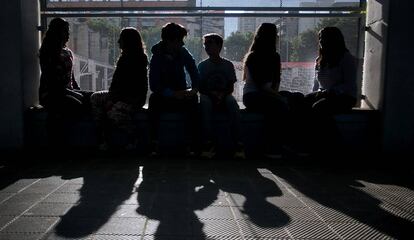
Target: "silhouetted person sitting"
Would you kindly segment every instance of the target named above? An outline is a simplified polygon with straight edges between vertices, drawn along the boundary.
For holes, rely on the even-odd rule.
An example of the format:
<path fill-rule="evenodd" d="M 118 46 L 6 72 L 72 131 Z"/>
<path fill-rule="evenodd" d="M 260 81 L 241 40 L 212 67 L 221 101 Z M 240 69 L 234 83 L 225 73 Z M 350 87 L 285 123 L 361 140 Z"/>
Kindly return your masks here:
<path fill-rule="evenodd" d="M 282 149 L 282 143 L 286 137 L 285 128 L 288 111 L 288 107 L 286 99 L 280 95 L 279 91 L 281 68 L 280 56 L 276 50 L 277 34 L 277 29 L 275 24 L 269 23 L 262 23 L 256 32 L 252 44 L 248 53 L 246 54 L 244 62 L 244 77 L 245 84 L 243 90 L 243 102 L 248 111 L 263 113 L 265 116 L 265 134 L 266 136 L 264 146 L 266 154 L 271 157 L 279 157 Z"/>
<path fill-rule="evenodd" d="M 121 54 L 117 62 L 116 67 L 109 90 L 97 92 L 91 96 L 91 100 L 95 117 L 97 121 L 99 134 L 100 148 L 104 151 L 107 147 L 107 140 L 108 120 L 116 126 L 126 131 L 128 138 L 127 149 L 135 149 L 137 142 L 136 126 L 133 122 L 133 115 L 145 105 L 146 98 L 148 87 L 147 69 L 148 61 L 140 33 L 135 28 L 129 27 L 122 29 L 118 42 L 121 50 Z"/>
<path fill-rule="evenodd" d="M 41 74 L 39 92 L 39 103 L 48 111 L 47 124 L 48 133 L 50 143 L 56 147 L 61 147 L 65 145 L 64 133 L 72 124 L 73 119 L 76 118 L 89 111 L 90 107 L 89 101 L 91 92 L 84 91 L 80 91 L 79 87 L 74 77 L 73 64 L 73 55 L 70 49 L 66 47 L 69 37 L 69 23 L 65 20 L 61 18 L 54 18 L 50 22 L 39 51 Z"/>
<path fill-rule="evenodd" d="M 89 95 L 85 92 L 79 91 L 80 89 L 74 78 L 73 65 L 73 55 L 71 50 L 65 46 L 69 38 L 69 23 L 65 20 L 61 18 L 54 18 L 49 25 L 39 51 L 41 74 L 39 92 L 39 98 L 40 104 L 50 112 L 70 115 L 79 113 L 88 109 Z"/>
<path fill-rule="evenodd" d="M 315 73 L 315 82 L 313 89 L 315 91 L 305 96 L 306 101 L 313 110 L 319 113 L 333 114 L 347 111 L 351 109 L 355 106 L 356 102 L 357 87 L 356 86 L 356 62 L 354 58 L 346 47 L 343 35 L 339 29 L 335 27 L 324 27 L 319 33 L 319 55 L 316 60 Z"/>
<path fill-rule="evenodd" d="M 335 27 L 325 27 L 319 33 L 319 55 L 316 60 L 314 92 L 305 96 L 305 102 L 309 109 L 313 131 L 310 135 L 317 138 L 317 140 L 313 139 L 310 143 L 314 144 L 314 149 L 320 149 L 322 145 L 326 150 L 322 152 L 331 152 L 336 151 L 339 146 L 339 136 L 332 115 L 349 111 L 355 106 L 356 102 L 357 89 L 356 84 L 356 62 L 354 58 L 346 47 L 343 35 L 339 29 Z"/>
<path fill-rule="evenodd" d="M 198 68 L 200 75 L 200 82 L 199 86 L 200 96 L 200 104 L 202 120 L 202 136 L 204 141 L 202 154 L 210 158 L 214 153 L 214 146 L 212 142 L 212 134 L 213 130 L 212 125 L 212 114 L 219 111 L 224 112 L 228 115 L 230 120 L 233 145 L 238 147 L 237 155 L 242 155 L 242 145 L 240 141 L 240 113 L 238 103 L 232 95 L 234 88 L 234 84 L 237 80 L 233 64 L 228 60 L 219 56 L 223 45 L 223 39 L 220 35 L 213 33 L 203 35 L 205 50 L 209 57 L 198 64 Z"/>
<path fill-rule="evenodd" d="M 153 129 L 154 129 L 153 137 L 154 141 L 156 138 L 160 112 L 183 112 L 189 114 L 189 123 L 192 133 L 196 133 L 195 127 L 196 123 L 195 111 L 198 103 L 198 98 L 197 94 L 198 90 L 199 74 L 194 58 L 184 46 L 183 38 L 187 35 L 187 30 L 181 25 L 174 23 L 169 23 L 163 26 L 161 34 L 161 41 L 154 45 L 151 50 L 153 54 L 150 62 L 149 77 L 150 88 L 152 92 L 149 102 L 149 108 L 152 114 Z M 185 69 L 190 77 L 187 83 Z"/>

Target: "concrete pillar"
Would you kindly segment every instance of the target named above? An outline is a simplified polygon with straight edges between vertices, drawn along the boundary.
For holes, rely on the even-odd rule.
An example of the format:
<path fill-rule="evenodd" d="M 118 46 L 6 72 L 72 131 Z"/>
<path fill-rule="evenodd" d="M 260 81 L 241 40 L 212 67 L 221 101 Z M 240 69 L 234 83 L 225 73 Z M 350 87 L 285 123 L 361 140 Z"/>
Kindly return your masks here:
<path fill-rule="evenodd" d="M 37 0 L 21 0 L 17 1 L 9 1 L 0 8 L 0 27 L 1 31 L 0 46 L 0 51 L 2 55 L 0 62 L 1 69 L 0 74 L 0 82 L 2 87 L 0 89 L 0 110 L 1 114 L 0 121 L 0 149 L 19 149 L 23 147 L 24 139 L 24 110 L 29 106 L 37 103 L 37 91 L 39 83 L 39 65 L 37 56 L 39 45 L 39 33 L 36 28 L 39 23 L 39 6 Z"/>
<path fill-rule="evenodd" d="M 384 142 L 384 150 L 388 153 L 394 154 L 402 153 L 405 155 L 414 155 L 414 76 L 413 72 L 414 60 L 414 51 L 412 25 L 410 20 L 414 10 L 414 1 L 393 0 L 389 1 L 388 32 L 384 89 L 383 100 L 384 98 L 383 110 Z"/>
<path fill-rule="evenodd" d="M 367 29 L 365 37 L 365 44 L 364 65 L 362 93 L 367 97 L 366 102 L 363 102 L 362 107 L 372 107 L 376 109 L 382 109 L 383 101 L 384 82 L 385 78 L 386 56 L 387 37 L 388 29 L 388 4 L 389 0 L 368 0 L 367 5 L 367 14 L 366 23 Z"/>

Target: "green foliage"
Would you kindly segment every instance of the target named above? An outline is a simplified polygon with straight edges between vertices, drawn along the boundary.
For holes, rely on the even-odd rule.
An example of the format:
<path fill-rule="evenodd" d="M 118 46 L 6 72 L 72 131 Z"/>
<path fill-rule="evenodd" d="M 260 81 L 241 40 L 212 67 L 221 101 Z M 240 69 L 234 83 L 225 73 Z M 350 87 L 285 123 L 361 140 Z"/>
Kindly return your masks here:
<path fill-rule="evenodd" d="M 359 27 L 358 29 L 359 23 L 357 18 L 325 18 L 318 24 L 318 29 L 322 29 L 323 27 L 330 26 L 334 26 L 340 29 L 344 36 L 346 45 L 349 50 L 353 55 L 357 55 L 358 39 L 358 34 Z"/>
<path fill-rule="evenodd" d="M 250 46 L 252 42 L 254 35 L 254 33 L 248 32 L 249 33 L 233 32 L 229 37 L 225 39 L 224 44 L 224 56 L 229 59 L 235 61 L 242 61 Z"/>
<path fill-rule="evenodd" d="M 187 38 L 185 42 L 186 47 L 190 52 L 193 56 L 196 62 L 197 63 L 201 61 L 202 59 L 202 53 L 203 49 L 202 44 L 202 38 L 200 37 L 193 37 L 191 38 Z"/>
<path fill-rule="evenodd" d="M 290 58 L 290 61 L 294 61 L 303 62 L 313 61 L 316 59 L 318 50 L 318 41 L 317 32 L 314 30 L 307 30 L 292 40 L 292 50 Z"/>
<path fill-rule="evenodd" d="M 318 34 L 319 30 L 325 27 L 330 26 L 334 26 L 339 28 L 342 32 L 344 36 L 346 44 L 348 48 L 352 54 L 357 55 L 358 39 L 358 19 L 354 18 L 323 18 L 315 29 L 308 30 L 300 34 L 295 38 L 291 41 L 292 50 L 290 54 L 290 61 L 313 61 L 317 57 L 318 45 Z"/>
<path fill-rule="evenodd" d="M 106 18 L 91 18 L 87 20 L 87 24 L 89 28 L 90 29 L 96 32 L 100 32 L 102 36 L 108 36 L 113 35 L 120 32 L 121 29 L 119 25 L 114 22 L 113 22 Z"/>
<path fill-rule="evenodd" d="M 149 27 L 151 28 L 146 28 L 142 30 L 141 29 L 141 34 L 146 47 L 146 52 L 147 52 L 149 59 L 152 55 L 151 50 L 152 46 L 153 46 L 160 41 L 161 35 L 161 27 Z"/>
<path fill-rule="evenodd" d="M 108 49 L 110 49 L 109 56 L 109 63 L 111 63 L 115 64 L 119 54 L 119 50 L 117 42 L 118 40 L 121 29 L 119 22 L 106 18 L 88 18 L 87 20 L 87 24 L 88 28 L 92 30 L 92 31 L 99 32 L 102 38 L 103 37 L 107 37 L 108 39 Z"/>

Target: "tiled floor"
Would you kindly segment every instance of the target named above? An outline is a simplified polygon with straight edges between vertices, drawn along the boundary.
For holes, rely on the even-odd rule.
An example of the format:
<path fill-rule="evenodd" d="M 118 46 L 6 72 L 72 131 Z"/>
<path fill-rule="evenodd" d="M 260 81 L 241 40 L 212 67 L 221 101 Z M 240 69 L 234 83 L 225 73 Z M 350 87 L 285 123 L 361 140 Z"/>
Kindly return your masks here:
<path fill-rule="evenodd" d="M 308 162 L 291 162 L 287 159 L 276 162 L 266 161 L 205 161 L 186 159 L 145 159 L 138 157 L 114 157 L 110 158 L 86 157 L 76 161 L 68 157 L 51 161 L 33 161 L 17 162 L 13 159 L 5 160 L 0 165 L 0 240 L 53 239 L 149 239 L 293 239 L 414 239 L 414 181 L 411 170 L 400 171 L 368 168 L 348 167 L 318 164 L 313 166 Z"/>

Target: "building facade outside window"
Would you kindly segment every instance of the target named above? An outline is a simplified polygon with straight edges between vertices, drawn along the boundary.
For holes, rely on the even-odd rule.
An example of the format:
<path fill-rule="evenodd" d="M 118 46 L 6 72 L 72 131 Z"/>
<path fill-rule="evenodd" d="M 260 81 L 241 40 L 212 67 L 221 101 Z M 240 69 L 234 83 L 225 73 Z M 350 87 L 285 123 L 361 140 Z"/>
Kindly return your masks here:
<path fill-rule="evenodd" d="M 256 28 L 263 22 L 275 23 L 278 27 L 279 35 L 278 48 L 282 62 L 282 74 L 280 90 L 297 91 L 305 94 L 311 92 L 313 86 L 314 70 L 314 64 L 318 49 L 318 30 L 326 26 L 335 26 L 341 29 L 345 37 L 346 43 L 351 53 L 362 63 L 363 42 L 362 31 L 363 10 L 364 2 L 357 0 L 338 1 L 334 0 L 297 0 L 293 1 L 261 0 L 243 0 L 239 1 L 223 0 L 172 0 L 168 1 L 146 0 L 42 0 L 42 22 L 44 26 L 54 17 L 63 17 L 70 22 L 71 33 L 68 47 L 74 51 L 75 57 L 75 79 L 83 89 L 93 91 L 109 89 L 116 61 L 119 55 L 119 48 L 117 42 L 120 31 L 123 27 L 136 27 L 142 34 L 150 58 L 151 56 L 151 47 L 160 40 L 161 27 L 168 22 L 175 22 L 183 25 L 189 31 L 185 44 L 198 62 L 207 57 L 204 52 L 202 45 L 202 36 L 207 33 L 216 32 L 224 37 L 224 45 L 222 55 L 232 61 L 236 69 L 238 81 L 235 85 L 234 96 L 241 103 L 243 84 L 242 80 L 243 58 L 249 47 Z"/>

